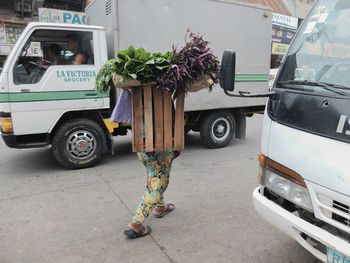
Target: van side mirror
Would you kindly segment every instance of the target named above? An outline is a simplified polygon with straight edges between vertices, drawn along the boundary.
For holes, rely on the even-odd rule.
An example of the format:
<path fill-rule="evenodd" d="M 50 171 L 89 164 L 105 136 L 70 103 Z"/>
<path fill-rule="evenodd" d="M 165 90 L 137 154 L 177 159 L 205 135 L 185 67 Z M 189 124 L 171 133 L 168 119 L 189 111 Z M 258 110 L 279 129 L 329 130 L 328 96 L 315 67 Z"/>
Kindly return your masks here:
<path fill-rule="evenodd" d="M 235 76 L 236 58 L 236 54 L 234 51 L 230 50 L 225 50 L 227 51 L 224 51 L 221 63 L 220 74 L 220 86 L 226 91 L 234 91 L 235 85 Z"/>
<path fill-rule="evenodd" d="M 225 50 L 227 51 L 224 51 L 221 63 L 220 74 L 220 86 L 223 88 L 224 92 L 227 96 L 234 97 L 257 98 L 266 97 L 270 97 L 275 95 L 275 92 L 271 92 L 258 94 L 250 94 L 250 92 L 242 91 L 238 91 L 238 94 L 233 93 L 235 86 L 236 63 L 236 54 L 234 51 L 230 50 Z M 268 85 L 268 83 L 265 84 Z"/>

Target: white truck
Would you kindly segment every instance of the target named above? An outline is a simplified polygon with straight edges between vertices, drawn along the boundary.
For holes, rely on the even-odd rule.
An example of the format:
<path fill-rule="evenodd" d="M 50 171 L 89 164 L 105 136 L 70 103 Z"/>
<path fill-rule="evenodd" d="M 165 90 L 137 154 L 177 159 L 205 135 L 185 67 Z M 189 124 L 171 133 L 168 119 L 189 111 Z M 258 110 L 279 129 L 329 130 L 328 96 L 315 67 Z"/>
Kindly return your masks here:
<path fill-rule="evenodd" d="M 349 31 L 350 19 L 350 0 L 318 0 L 297 34 L 282 64 L 272 89 L 265 113 L 261 146 L 259 179 L 261 186 L 254 191 L 253 198 L 256 211 L 267 221 L 298 242 L 320 260 L 329 263 L 350 263 L 350 164 L 349 160 L 350 144 L 350 37 Z"/>
<path fill-rule="evenodd" d="M 206 40 L 210 41 L 215 54 L 220 58 L 226 49 L 234 49 L 237 53 L 237 73 L 235 77 L 236 85 L 244 92 L 268 92 L 268 77 L 271 37 L 271 10 L 267 7 L 240 4 L 234 1 L 200 0 L 116 0 L 93 1 L 86 9 L 87 20 L 90 25 L 61 24 L 33 22 L 28 25 L 14 47 L 5 64 L 0 76 L 0 112 L 2 137 L 7 146 L 15 148 L 43 147 L 52 144 L 53 154 L 59 163 L 68 168 L 83 168 L 95 164 L 108 149 L 113 149 L 112 136 L 125 135 L 130 127 L 122 124 L 109 122 L 109 117 L 115 105 L 118 91 L 112 86 L 108 95 L 100 94 L 94 90 L 95 78 L 99 68 L 110 58 L 114 58 L 116 50 L 124 49 L 131 45 L 153 51 L 170 51 L 173 44 L 183 45 L 187 29 L 203 34 Z M 256 112 L 263 112 L 266 102 L 265 98 L 244 99 L 240 98 L 232 99 L 224 95 L 221 89 L 216 88 L 209 94 L 206 90 L 188 95 L 186 106 L 186 130 L 200 131 L 203 144 L 213 148 L 226 146 L 233 137 L 245 138 L 245 118 Z M 72 33 L 79 36 L 82 41 L 84 51 L 88 58 L 88 63 L 84 65 L 50 65 L 48 57 L 49 44 L 59 44 L 65 57 L 69 60 L 72 55 L 67 49 L 67 35 Z"/>

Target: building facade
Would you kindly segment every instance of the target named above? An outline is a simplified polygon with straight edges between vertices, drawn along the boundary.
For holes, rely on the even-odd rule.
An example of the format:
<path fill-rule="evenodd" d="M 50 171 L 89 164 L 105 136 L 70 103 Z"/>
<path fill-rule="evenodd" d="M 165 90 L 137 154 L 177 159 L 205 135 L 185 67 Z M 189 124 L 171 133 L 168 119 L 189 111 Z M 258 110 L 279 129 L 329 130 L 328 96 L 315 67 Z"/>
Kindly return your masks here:
<path fill-rule="evenodd" d="M 271 7 L 274 13 L 295 17 L 299 19 L 304 19 L 312 6 L 315 0 L 267 0 L 269 1 L 263 0 L 240 0 L 240 1 L 253 4 L 258 4 Z"/>
<path fill-rule="evenodd" d="M 85 0 L 10 0 L 0 0 L 0 69 L 11 51 L 18 38 L 27 24 L 32 21 L 38 21 L 39 8 L 51 8 L 65 10 L 76 11 L 81 12 L 85 10 Z"/>
<path fill-rule="evenodd" d="M 289 11 L 291 16 L 296 17 L 300 19 L 304 19 L 310 10 L 314 2 L 314 0 L 283 0 L 284 5 L 288 8 Z"/>

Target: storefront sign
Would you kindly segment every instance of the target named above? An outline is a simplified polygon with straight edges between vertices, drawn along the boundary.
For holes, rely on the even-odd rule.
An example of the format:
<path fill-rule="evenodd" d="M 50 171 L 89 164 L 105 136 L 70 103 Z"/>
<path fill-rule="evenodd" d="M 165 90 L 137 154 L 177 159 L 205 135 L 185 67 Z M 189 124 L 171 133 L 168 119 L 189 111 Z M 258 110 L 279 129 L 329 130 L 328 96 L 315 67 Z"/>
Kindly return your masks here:
<path fill-rule="evenodd" d="M 271 50 L 273 55 L 285 55 L 293 38 L 296 33 L 296 32 L 298 25 L 298 20 L 297 18 L 273 13 L 272 26 L 272 50 Z"/>
<path fill-rule="evenodd" d="M 273 27 L 272 30 L 272 42 L 280 43 L 285 44 L 290 44 L 296 32 L 294 31 L 282 28 L 277 28 Z"/>
<path fill-rule="evenodd" d="M 278 26 L 289 28 L 293 30 L 297 30 L 298 24 L 298 19 L 294 17 L 287 16 L 279 14 L 273 13 L 272 24 Z"/>
<path fill-rule="evenodd" d="M 9 23 L 5 23 L 6 41 L 7 44 L 15 44 L 23 31 L 25 25 L 15 24 Z"/>
<path fill-rule="evenodd" d="M 39 8 L 39 20 L 40 22 L 59 23 L 80 24 L 86 24 L 86 18 L 85 13 L 62 10 L 43 8 Z"/>
<path fill-rule="evenodd" d="M 287 53 L 289 46 L 288 44 L 282 44 L 276 43 L 272 43 L 272 54 L 279 55 L 285 55 Z"/>
<path fill-rule="evenodd" d="M 5 55 L 5 56 L 9 55 L 13 47 L 13 45 L 5 44 L 0 44 L 0 55 Z"/>

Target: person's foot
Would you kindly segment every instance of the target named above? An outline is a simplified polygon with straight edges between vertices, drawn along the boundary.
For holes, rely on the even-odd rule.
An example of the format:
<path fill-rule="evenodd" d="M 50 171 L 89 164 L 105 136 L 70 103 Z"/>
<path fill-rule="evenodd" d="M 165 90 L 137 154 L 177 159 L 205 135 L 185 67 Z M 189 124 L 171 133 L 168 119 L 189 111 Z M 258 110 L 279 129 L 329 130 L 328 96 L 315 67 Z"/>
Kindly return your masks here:
<path fill-rule="evenodd" d="M 157 218 L 161 218 L 163 217 L 174 210 L 175 209 L 175 205 L 173 204 L 169 204 L 165 205 L 165 206 L 161 208 L 157 208 L 155 211 L 155 217 Z"/>
<path fill-rule="evenodd" d="M 128 225 L 129 229 L 124 230 L 123 233 L 126 237 L 131 238 L 136 238 L 145 236 L 151 233 L 151 227 L 147 225 L 148 226 L 146 226 L 142 224 L 138 224 L 131 222 Z"/>

